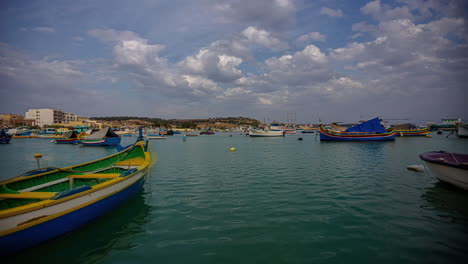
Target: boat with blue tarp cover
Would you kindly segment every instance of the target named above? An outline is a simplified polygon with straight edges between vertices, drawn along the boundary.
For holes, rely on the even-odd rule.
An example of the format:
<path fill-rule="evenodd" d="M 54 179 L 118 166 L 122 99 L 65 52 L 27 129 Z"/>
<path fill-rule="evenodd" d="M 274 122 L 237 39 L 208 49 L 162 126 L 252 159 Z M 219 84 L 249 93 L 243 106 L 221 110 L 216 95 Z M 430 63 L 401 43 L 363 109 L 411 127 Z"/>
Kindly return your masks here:
<path fill-rule="evenodd" d="M 148 149 L 148 141 L 144 142 L 141 135 L 136 143 L 120 149 L 117 153 L 97 160 L 62 168 L 49 167 L 31 171 L 17 177 L 6 180 L 0 182 L 0 256 L 10 255 L 79 228 L 94 219 L 112 210 L 139 192 L 142 188 L 152 164 L 152 157 Z"/>
<path fill-rule="evenodd" d="M 344 131 L 339 131 L 326 128 L 322 123 L 319 127 L 320 137 L 320 141 L 390 141 L 395 140 L 396 133 L 391 129 L 387 131 L 380 122 L 380 118 L 375 118 L 370 120 L 369 120 L 348 128 Z"/>

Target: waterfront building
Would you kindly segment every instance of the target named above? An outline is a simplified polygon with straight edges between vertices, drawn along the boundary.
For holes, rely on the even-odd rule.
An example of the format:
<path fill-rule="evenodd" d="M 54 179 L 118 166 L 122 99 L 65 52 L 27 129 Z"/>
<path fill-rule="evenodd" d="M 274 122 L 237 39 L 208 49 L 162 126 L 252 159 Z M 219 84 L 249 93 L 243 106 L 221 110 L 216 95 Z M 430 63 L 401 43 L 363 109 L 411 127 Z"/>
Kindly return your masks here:
<path fill-rule="evenodd" d="M 0 116 L 0 126 L 3 127 L 11 127 L 26 126 L 30 126 L 28 127 L 34 126 L 34 120 L 26 119 L 22 116 L 18 114 L 3 114 L 1 115 Z"/>
<path fill-rule="evenodd" d="M 52 126 L 50 125 L 60 124 L 64 123 L 64 118 L 65 114 L 62 110 L 54 109 L 29 109 L 26 113 L 25 115 L 26 119 L 30 119 L 35 120 L 35 124 L 38 126 L 42 127 L 48 125 Z"/>

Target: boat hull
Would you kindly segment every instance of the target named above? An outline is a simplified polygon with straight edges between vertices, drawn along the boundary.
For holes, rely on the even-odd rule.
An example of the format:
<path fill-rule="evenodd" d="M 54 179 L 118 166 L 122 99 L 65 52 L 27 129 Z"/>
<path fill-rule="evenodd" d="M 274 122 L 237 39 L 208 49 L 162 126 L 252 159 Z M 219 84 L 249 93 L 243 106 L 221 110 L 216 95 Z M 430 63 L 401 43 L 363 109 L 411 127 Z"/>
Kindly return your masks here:
<path fill-rule="evenodd" d="M 28 214 L 27 218 L 32 217 L 30 222 L 27 223 L 28 227 L 10 234 L 0 237 L 0 256 L 12 254 L 26 248 L 31 247 L 74 230 L 103 215 L 120 205 L 141 190 L 148 171 L 144 171 L 115 186 L 91 193 L 88 195 L 39 210 L 25 213 Z M 17 221 L 26 218 L 22 215 L 15 216 Z M 47 215 L 47 221 L 41 221 L 41 216 Z M 63 214 L 64 211 L 69 213 Z"/>
<path fill-rule="evenodd" d="M 121 138 L 119 137 L 110 137 L 112 138 L 107 138 L 95 140 L 90 140 L 82 139 L 81 142 L 84 146 L 112 146 L 119 145 L 121 141 Z"/>
<path fill-rule="evenodd" d="M 320 127 L 319 134 L 320 132 L 320 140 L 323 141 L 394 141 L 396 136 L 396 135 L 393 131 L 388 133 L 381 133 L 359 132 L 345 132 L 331 131 Z"/>
<path fill-rule="evenodd" d="M 56 137 L 55 142 L 55 143 L 60 144 L 79 144 L 80 142 L 80 140 L 78 139 L 57 139 Z"/>
<path fill-rule="evenodd" d="M 0 144 L 7 144 L 11 141 L 11 137 L 3 137 L 5 138 L 0 138 Z"/>
<path fill-rule="evenodd" d="M 280 130 L 273 130 L 267 131 L 251 129 L 249 132 L 249 136 L 252 137 L 283 137 L 285 133 L 284 131 Z"/>
<path fill-rule="evenodd" d="M 468 125 L 464 124 L 458 124 L 457 127 L 457 133 L 458 137 L 464 137 L 462 138 L 468 137 Z"/>
<path fill-rule="evenodd" d="M 430 134 L 430 132 L 428 129 L 424 129 L 406 130 L 399 130 L 395 129 L 395 132 L 397 136 L 425 136 Z"/>
<path fill-rule="evenodd" d="M 423 160 L 426 165 L 434 176 L 441 181 L 452 185 L 462 189 L 468 191 L 468 169 L 457 168 L 441 164 L 439 164 Z"/>

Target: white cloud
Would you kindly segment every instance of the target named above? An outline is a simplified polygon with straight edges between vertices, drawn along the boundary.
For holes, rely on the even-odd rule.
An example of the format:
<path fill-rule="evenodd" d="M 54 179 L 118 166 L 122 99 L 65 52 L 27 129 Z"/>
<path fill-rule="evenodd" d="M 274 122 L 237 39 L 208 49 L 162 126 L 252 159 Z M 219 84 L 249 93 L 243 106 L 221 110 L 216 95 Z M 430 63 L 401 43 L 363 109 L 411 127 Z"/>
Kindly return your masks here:
<path fill-rule="evenodd" d="M 296 41 L 300 43 L 305 43 L 311 41 L 319 41 L 323 42 L 326 41 L 326 36 L 322 34 L 319 32 L 312 32 L 299 36 Z"/>
<path fill-rule="evenodd" d="M 41 32 L 51 33 L 55 33 L 55 29 L 51 27 L 34 27 L 36 28 L 31 28 L 32 31 Z"/>
<path fill-rule="evenodd" d="M 255 28 L 255 27 L 250 26 L 243 31 L 242 34 L 245 37 L 251 42 L 261 46 L 269 48 L 275 50 L 279 50 L 287 48 L 287 44 L 274 37 L 267 31 Z"/>
<path fill-rule="evenodd" d="M 322 7 L 320 11 L 320 14 L 327 15 L 331 17 L 342 17 L 343 15 L 343 14 L 342 10 L 338 9 L 333 9 L 326 7 Z"/>

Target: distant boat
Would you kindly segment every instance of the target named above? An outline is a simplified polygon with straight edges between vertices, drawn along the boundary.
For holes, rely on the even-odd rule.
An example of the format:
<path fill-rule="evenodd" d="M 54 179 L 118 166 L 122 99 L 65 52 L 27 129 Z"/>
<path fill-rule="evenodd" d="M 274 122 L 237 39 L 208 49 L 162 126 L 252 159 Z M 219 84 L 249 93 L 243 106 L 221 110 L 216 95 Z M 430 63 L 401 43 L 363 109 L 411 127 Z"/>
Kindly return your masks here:
<path fill-rule="evenodd" d="M 97 160 L 63 168 L 52 167 L 28 172 L 20 176 L 8 180 L 0 181 L 0 256 L 10 255 L 22 250 L 36 245 L 74 230 L 107 213 L 138 193 L 142 188 L 151 165 L 151 154 L 148 150 L 148 146 L 142 141 L 137 141 L 136 143 L 115 154 Z"/>
<path fill-rule="evenodd" d="M 411 124 L 400 124 L 402 125 L 397 125 L 392 127 L 394 130 L 397 136 L 425 136 L 430 134 L 429 128 L 417 128 L 415 125 Z"/>
<path fill-rule="evenodd" d="M 200 131 L 200 135 L 212 135 L 216 133 L 212 131 L 202 131 L 201 133 Z"/>
<path fill-rule="evenodd" d="M 468 191 L 468 154 L 453 153 L 449 152 L 441 151 L 433 151 L 431 152 L 427 152 L 420 155 L 421 160 L 423 160 L 429 169 L 432 174 L 441 181 L 448 183 L 460 188 Z"/>
<path fill-rule="evenodd" d="M 113 132 L 111 128 L 107 127 L 108 128 L 101 129 L 101 130 L 90 135 L 81 140 L 81 143 L 85 146 L 115 146 L 120 144 L 121 140 L 120 136 Z"/>
<path fill-rule="evenodd" d="M 147 139 L 165 139 L 168 137 L 160 135 L 149 134 L 151 135 L 147 135 Z"/>
<path fill-rule="evenodd" d="M 265 128 L 251 129 L 249 131 L 249 136 L 254 137 L 283 137 L 285 134 L 286 133 L 282 130 L 273 130 L 267 127 L 263 127 Z"/>
<path fill-rule="evenodd" d="M 6 133 L 5 129 L 2 129 L 0 132 L 0 144 L 8 144 L 11 140 L 12 136 Z"/>
<path fill-rule="evenodd" d="M 468 137 L 468 124 L 466 124 L 458 123 L 457 126 L 457 133 L 458 137 Z"/>
<path fill-rule="evenodd" d="M 59 137 L 55 138 L 55 142 L 58 144 L 76 144 L 80 143 L 80 141 L 76 132 L 77 131 L 72 130 L 63 135 L 63 137 Z"/>
<path fill-rule="evenodd" d="M 44 130 L 37 134 L 36 138 L 43 138 L 48 139 L 57 137 L 56 136 L 57 132 L 55 128 L 45 128 Z"/>
<path fill-rule="evenodd" d="M 379 118 L 375 118 L 348 128 L 344 131 L 339 131 L 326 128 L 322 123 L 319 127 L 320 137 L 320 141 L 388 141 L 395 140 L 395 133 L 393 130 L 387 131 L 381 124 Z"/>

